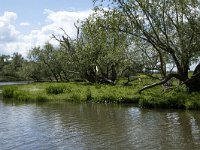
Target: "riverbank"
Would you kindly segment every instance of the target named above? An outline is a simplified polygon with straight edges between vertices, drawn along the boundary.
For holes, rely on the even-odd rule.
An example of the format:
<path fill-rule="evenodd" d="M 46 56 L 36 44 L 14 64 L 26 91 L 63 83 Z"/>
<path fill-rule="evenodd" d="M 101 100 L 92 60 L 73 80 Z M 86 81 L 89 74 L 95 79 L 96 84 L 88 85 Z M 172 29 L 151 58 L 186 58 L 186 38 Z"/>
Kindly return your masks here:
<path fill-rule="evenodd" d="M 33 83 L 25 85 L 17 85 L 7 86 L 3 87 L 2 93 L 4 100 L 8 100 L 8 99 L 17 101 L 26 102 L 35 102 L 58 101 L 84 102 L 105 103 L 134 103 L 143 108 L 166 108 L 185 109 L 189 109 L 200 110 L 200 93 L 196 93 L 188 94 L 186 89 L 183 87 L 177 87 L 173 90 L 165 91 L 162 88 L 158 87 L 145 91 L 141 95 L 137 92 L 140 87 L 116 85 L 116 86 L 95 84 L 81 83 L 77 83 L 71 82 L 69 83 Z"/>

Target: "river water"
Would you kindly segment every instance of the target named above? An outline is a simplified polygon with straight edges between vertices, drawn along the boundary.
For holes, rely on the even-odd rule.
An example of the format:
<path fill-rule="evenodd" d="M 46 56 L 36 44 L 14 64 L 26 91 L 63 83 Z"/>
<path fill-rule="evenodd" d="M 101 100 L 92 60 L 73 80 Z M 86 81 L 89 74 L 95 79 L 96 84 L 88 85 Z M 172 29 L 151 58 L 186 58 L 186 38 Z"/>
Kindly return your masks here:
<path fill-rule="evenodd" d="M 200 149 L 200 112 L 196 111 L 159 110 L 147 109 L 141 109 L 137 107 L 129 105 L 93 104 L 91 103 L 86 104 L 66 103 L 45 103 L 23 104 L 19 104 L 3 101 L 1 96 L 0 98 L 0 150 L 34 150 L 38 149 L 47 150 L 56 150 L 60 149 L 73 150 L 113 149 L 115 150 L 119 149 L 144 150 L 166 150 L 170 149 L 187 150 Z"/>

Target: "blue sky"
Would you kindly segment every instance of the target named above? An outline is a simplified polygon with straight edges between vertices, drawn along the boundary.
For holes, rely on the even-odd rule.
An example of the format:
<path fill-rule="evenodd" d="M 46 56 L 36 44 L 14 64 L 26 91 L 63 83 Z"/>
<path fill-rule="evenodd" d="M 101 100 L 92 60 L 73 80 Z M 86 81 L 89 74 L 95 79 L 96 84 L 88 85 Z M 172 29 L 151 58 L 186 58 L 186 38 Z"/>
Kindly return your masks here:
<path fill-rule="evenodd" d="M 79 19 L 82 20 L 89 16 L 92 12 L 93 4 L 92 0 L 0 0 L 0 54 L 11 54 L 14 52 L 18 52 L 26 56 L 28 52 L 32 47 L 44 44 L 45 41 L 47 41 L 52 33 L 57 34 L 62 34 L 59 28 L 61 27 L 65 29 L 70 36 L 73 36 L 75 30 L 73 26 L 74 22 Z"/>
<path fill-rule="evenodd" d="M 0 0 L 1 4 L 0 5 L 0 14 L 2 14 L 6 11 L 14 12 L 17 13 L 18 17 L 16 21 L 16 24 L 20 24 L 22 22 L 30 22 L 32 26 L 37 28 L 40 21 L 41 25 L 42 25 L 46 22 L 44 22 L 46 15 L 45 17 L 44 11 L 45 9 L 49 9 L 55 11 L 81 11 L 91 9 L 93 5 L 92 0 Z M 26 30 L 27 32 L 27 29 L 23 29 Z"/>

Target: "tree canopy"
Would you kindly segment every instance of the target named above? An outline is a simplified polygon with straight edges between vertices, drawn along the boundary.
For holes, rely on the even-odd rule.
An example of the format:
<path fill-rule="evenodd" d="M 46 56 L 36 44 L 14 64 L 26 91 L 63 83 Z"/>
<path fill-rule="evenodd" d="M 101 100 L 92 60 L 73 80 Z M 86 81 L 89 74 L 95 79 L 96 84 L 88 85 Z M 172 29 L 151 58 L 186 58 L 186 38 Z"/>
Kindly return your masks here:
<path fill-rule="evenodd" d="M 28 61 L 24 59 L 17 53 L 13 54 L 13 57 L 2 55 L 0 61 L 1 74 L 8 75 L 13 71 L 10 70 L 15 70 L 16 74 L 12 76 L 27 78 L 36 80 L 65 81 L 72 79 L 77 79 L 86 80 L 93 83 L 104 83 L 115 84 L 119 77 L 128 77 L 137 73 L 143 73 L 154 78 L 153 74 L 158 73 L 161 75 L 158 82 L 146 86 L 139 91 L 141 92 L 144 90 L 158 85 L 167 83 L 171 78 L 175 78 L 179 80 L 180 84 L 185 84 L 189 89 L 189 91 L 200 91 L 200 65 L 199 61 L 200 51 L 200 7 L 199 0 L 109 0 L 108 7 L 105 8 L 104 5 L 94 6 L 94 13 L 84 20 L 79 27 L 75 25 L 77 32 L 77 37 L 69 37 L 63 29 L 63 35 L 59 37 L 52 34 L 52 39 L 59 41 L 59 46 L 54 46 L 48 42 L 42 47 L 34 47 L 30 52 Z M 190 65 L 196 63 L 198 67 L 194 68 L 192 77 L 189 77 Z M 105 0 L 94 0 L 94 3 L 98 1 L 103 4 Z"/>
<path fill-rule="evenodd" d="M 111 12 L 116 10 L 120 12 L 119 14 L 124 17 L 123 23 L 119 23 L 120 27 L 118 31 L 126 33 L 133 37 L 133 42 L 139 46 L 149 45 L 152 47 L 152 51 L 154 51 L 158 54 L 159 58 L 160 70 L 165 80 L 160 83 L 166 82 L 173 77 L 174 77 L 180 80 L 180 82 L 187 82 L 188 87 L 190 87 L 190 81 L 188 76 L 189 66 L 199 58 L 199 51 L 200 53 L 199 45 L 199 41 L 200 29 L 198 24 L 200 20 L 199 15 L 199 1 L 195 0 L 185 0 L 183 1 L 171 0 L 111 0 L 110 7 Z M 177 73 L 170 74 L 166 75 L 165 66 L 167 62 L 166 58 L 176 65 Z M 110 29 L 115 28 L 113 25 Z"/>

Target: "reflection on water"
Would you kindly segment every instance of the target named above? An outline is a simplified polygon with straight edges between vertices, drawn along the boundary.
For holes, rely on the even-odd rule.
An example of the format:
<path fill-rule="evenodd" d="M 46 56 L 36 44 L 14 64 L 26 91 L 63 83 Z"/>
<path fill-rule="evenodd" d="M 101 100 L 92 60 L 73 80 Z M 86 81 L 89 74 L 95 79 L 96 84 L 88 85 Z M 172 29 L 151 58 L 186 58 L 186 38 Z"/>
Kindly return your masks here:
<path fill-rule="evenodd" d="M 186 149 L 198 149 L 200 145 L 200 117 L 199 112 L 194 112 L 166 110 L 150 110 L 140 109 L 136 107 L 125 105 L 113 105 L 91 104 L 54 103 L 32 104 L 28 104 L 16 105 L 12 103 L 5 103 L 0 100 L 0 145 L 2 149 L 143 149 Z"/>

